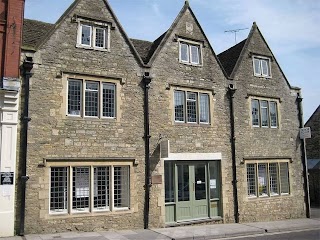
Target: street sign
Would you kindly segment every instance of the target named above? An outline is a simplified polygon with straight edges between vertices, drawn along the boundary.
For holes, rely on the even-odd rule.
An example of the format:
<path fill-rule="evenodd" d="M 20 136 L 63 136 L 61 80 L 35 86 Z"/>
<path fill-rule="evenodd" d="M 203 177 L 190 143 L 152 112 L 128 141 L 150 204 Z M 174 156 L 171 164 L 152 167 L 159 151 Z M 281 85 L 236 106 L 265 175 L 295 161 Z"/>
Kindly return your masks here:
<path fill-rule="evenodd" d="M 14 183 L 14 172 L 0 172 L 1 178 L 1 185 L 13 185 Z"/>
<path fill-rule="evenodd" d="M 306 127 L 304 128 L 300 128 L 300 139 L 312 138 L 311 137 L 311 131 L 310 127 Z"/>

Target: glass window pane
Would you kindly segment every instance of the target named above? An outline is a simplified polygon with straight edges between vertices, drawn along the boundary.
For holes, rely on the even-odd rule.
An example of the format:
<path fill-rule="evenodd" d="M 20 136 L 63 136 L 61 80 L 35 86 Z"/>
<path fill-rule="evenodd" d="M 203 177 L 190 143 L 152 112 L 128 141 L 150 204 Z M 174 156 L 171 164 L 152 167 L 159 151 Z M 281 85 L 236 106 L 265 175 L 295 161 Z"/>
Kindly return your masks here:
<path fill-rule="evenodd" d="M 189 192 L 190 194 L 189 187 L 189 166 L 187 165 L 177 165 L 178 179 L 178 201 L 189 201 L 190 199 Z"/>
<path fill-rule="evenodd" d="M 254 58 L 254 74 L 257 75 L 261 75 L 260 63 L 260 59 L 256 58 Z"/>
<path fill-rule="evenodd" d="M 247 164 L 247 183 L 248 195 L 249 197 L 253 197 L 257 196 L 256 191 L 256 173 L 255 168 L 256 164 Z"/>
<path fill-rule="evenodd" d="M 191 63 L 199 64 L 200 63 L 199 58 L 200 60 L 199 53 L 199 46 L 190 45 L 191 53 Z"/>
<path fill-rule="evenodd" d="M 116 89 L 115 84 L 104 83 L 102 84 L 103 92 L 103 117 L 115 117 L 115 97 L 116 92 L 115 91 Z"/>
<path fill-rule="evenodd" d="M 110 168 L 108 167 L 94 167 L 94 209 L 97 210 L 108 210 L 109 208 L 109 192 L 110 188 L 109 184 L 110 172 Z"/>
<path fill-rule="evenodd" d="M 270 163 L 269 166 L 269 174 L 270 190 L 270 194 L 273 195 L 277 195 L 279 194 L 278 185 L 278 170 L 277 168 L 278 164 L 276 163 Z"/>
<path fill-rule="evenodd" d="M 259 101 L 255 99 L 254 98 L 251 102 L 252 114 L 252 125 L 255 126 L 260 126 L 259 111 Z"/>
<path fill-rule="evenodd" d="M 269 119 L 268 106 L 268 102 L 266 101 L 260 101 L 261 115 L 261 126 L 264 127 L 268 127 L 269 125 Z"/>
<path fill-rule="evenodd" d="M 259 196 L 268 196 L 268 186 L 267 169 L 267 164 L 258 164 L 258 186 Z"/>
<path fill-rule="evenodd" d="M 175 91 L 174 94 L 175 114 L 175 121 L 184 122 L 184 103 L 185 105 L 184 92 L 182 91 Z"/>
<path fill-rule="evenodd" d="M 289 174 L 288 163 L 280 163 L 280 178 L 281 190 L 281 194 L 289 194 Z"/>
<path fill-rule="evenodd" d="M 181 61 L 185 62 L 189 62 L 189 49 L 188 45 L 184 43 L 180 43 L 180 57 Z"/>
<path fill-rule="evenodd" d="M 187 92 L 187 122 L 194 123 L 198 122 L 197 121 L 197 93 L 189 92 Z"/>
<path fill-rule="evenodd" d="M 278 122 L 277 117 L 277 103 L 272 101 L 270 103 L 270 123 L 271 127 L 277 127 Z"/>
<path fill-rule="evenodd" d="M 220 192 L 219 188 L 220 184 L 220 174 L 219 176 L 220 170 L 220 162 L 218 161 L 211 161 L 213 162 L 209 162 L 209 167 L 210 181 L 209 185 L 210 191 L 210 199 L 219 198 L 220 198 Z"/>
<path fill-rule="evenodd" d="M 98 116 L 99 100 L 98 95 L 99 97 L 99 83 L 97 82 L 86 81 L 85 98 L 85 116 Z"/>
<path fill-rule="evenodd" d="M 203 123 L 209 123 L 209 95 L 207 94 L 200 94 L 200 122 Z"/>
<path fill-rule="evenodd" d="M 91 46 L 91 32 L 92 30 L 91 26 L 83 25 L 81 27 L 81 44 Z"/>
<path fill-rule="evenodd" d="M 114 167 L 114 207 L 117 208 L 129 208 L 129 204 L 130 200 L 129 193 L 130 188 L 129 187 L 129 166 L 120 166 L 118 167 Z"/>
<path fill-rule="evenodd" d="M 80 80 L 69 80 L 68 83 L 68 113 L 69 115 L 80 116 L 81 112 L 81 89 L 82 81 Z"/>
<path fill-rule="evenodd" d="M 165 162 L 165 166 L 164 164 L 165 170 L 165 202 L 173 202 L 175 201 L 174 192 L 174 182 L 175 184 L 174 177 L 174 164 L 171 162 Z"/>
<path fill-rule="evenodd" d="M 68 176 L 67 167 L 52 167 L 51 170 L 50 194 L 50 211 L 59 212 L 67 212 L 68 196 Z"/>
<path fill-rule="evenodd" d="M 195 193 L 195 199 L 198 200 L 206 199 L 206 166 L 203 164 L 198 164 L 194 166 L 194 175 Z"/>
<path fill-rule="evenodd" d="M 264 59 L 259 60 L 261 61 L 262 73 L 263 76 L 269 76 L 269 61 L 265 59 Z"/>
<path fill-rule="evenodd" d="M 73 198 L 72 209 L 76 211 L 88 211 L 89 209 L 89 202 L 90 190 L 89 192 L 90 184 L 89 180 L 90 178 L 90 171 L 89 167 L 74 167 L 73 170 L 73 192 L 72 194 Z"/>
<path fill-rule="evenodd" d="M 95 31 L 96 35 L 95 33 L 95 46 L 100 48 L 104 48 L 105 46 L 105 29 L 101 28 L 96 28 Z"/>

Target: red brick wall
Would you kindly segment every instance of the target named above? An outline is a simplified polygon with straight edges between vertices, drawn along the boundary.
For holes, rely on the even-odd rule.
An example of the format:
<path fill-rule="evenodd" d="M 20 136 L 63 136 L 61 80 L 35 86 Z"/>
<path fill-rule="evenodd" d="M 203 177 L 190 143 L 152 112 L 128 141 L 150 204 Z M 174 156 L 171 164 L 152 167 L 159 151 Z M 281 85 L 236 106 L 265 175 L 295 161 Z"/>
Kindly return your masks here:
<path fill-rule="evenodd" d="M 24 11 L 24 4 L 25 0 L 12 0 L 8 1 L 2 0 L 0 3 L 0 75 L 1 79 L 5 77 L 19 78 L 19 68 L 20 56 L 22 37 L 22 30 Z"/>

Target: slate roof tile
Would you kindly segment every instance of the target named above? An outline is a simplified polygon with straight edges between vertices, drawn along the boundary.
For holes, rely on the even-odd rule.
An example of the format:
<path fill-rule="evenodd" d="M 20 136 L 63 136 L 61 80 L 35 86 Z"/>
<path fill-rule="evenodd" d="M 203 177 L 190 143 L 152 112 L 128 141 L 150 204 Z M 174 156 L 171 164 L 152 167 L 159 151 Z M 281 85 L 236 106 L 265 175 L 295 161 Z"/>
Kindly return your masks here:
<path fill-rule="evenodd" d="M 43 38 L 45 38 L 48 33 L 54 26 L 54 24 L 42 22 L 40 21 L 28 19 L 24 19 L 23 30 L 23 34 L 22 38 L 23 38 L 22 42 L 23 42 L 22 46 L 25 47 L 32 48 L 36 48 Z"/>
<path fill-rule="evenodd" d="M 244 40 L 235 45 L 221 53 L 217 55 L 223 67 L 228 75 L 229 76 L 230 76 L 240 56 L 242 50 L 245 44 L 247 39 L 244 39 Z"/>

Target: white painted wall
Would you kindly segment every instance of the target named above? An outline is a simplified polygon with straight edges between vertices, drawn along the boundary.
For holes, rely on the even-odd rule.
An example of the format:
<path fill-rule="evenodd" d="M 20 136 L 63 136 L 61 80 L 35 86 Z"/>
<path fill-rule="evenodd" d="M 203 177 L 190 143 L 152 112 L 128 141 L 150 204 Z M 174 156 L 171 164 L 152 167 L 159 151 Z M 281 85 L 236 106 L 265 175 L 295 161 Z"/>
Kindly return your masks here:
<path fill-rule="evenodd" d="M 14 177 L 16 177 L 16 158 L 17 136 L 18 113 L 18 109 L 19 93 L 15 91 L 0 90 L 0 172 L 14 172 Z M 14 236 L 14 221 L 15 185 L 15 181 L 13 185 L 0 185 L 0 237 Z"/>

